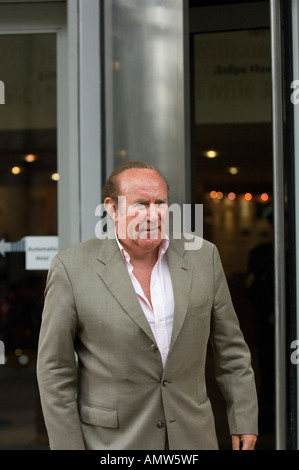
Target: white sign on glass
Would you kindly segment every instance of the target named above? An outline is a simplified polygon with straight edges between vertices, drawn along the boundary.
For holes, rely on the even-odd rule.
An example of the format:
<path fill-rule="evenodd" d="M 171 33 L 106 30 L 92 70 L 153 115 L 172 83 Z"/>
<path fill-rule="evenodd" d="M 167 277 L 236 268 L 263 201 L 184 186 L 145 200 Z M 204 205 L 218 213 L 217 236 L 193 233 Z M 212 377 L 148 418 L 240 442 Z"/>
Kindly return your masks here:
<path fill-rule="evenodd" d="M 58 252 L 58 236 L 27 236 L 16 242 L 6 242 L 4 238 L 0 242 L 0 255 L 5 256 L 9 252 L 25 252 L 25 264 L 26 270 L 48 270 L 52 259 Z"/>

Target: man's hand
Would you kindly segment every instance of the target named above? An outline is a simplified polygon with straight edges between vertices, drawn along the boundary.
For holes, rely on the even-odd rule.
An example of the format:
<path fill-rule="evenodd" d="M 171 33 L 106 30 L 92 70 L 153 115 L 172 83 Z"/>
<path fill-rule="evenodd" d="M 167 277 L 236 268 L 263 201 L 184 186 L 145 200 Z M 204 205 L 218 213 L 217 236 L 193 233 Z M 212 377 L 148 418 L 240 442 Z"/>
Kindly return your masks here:
<path fill-rule="evenodd" d="M 257 436 L 252 434 L 244 434 L 240 435 L 232 435 L 232 449 L 235 450 L 254 450 L 257 438 Z"/>

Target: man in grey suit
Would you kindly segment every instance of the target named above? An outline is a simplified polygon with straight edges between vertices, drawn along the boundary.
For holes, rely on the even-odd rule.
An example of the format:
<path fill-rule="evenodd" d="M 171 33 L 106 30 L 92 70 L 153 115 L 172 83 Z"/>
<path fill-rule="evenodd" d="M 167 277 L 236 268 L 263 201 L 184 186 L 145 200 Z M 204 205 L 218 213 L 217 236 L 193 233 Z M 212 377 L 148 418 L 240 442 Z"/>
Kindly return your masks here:
<path fill-rule="evenodd" d="M 105 207 L 115 223 L 114 237 L 105 236 L 72 246 L 56 256 L 49 271 L 40 337 L 37 370 L 42 405 L 51 449 L 146 450 L 180 449 L 185 450 L 218 449 L 213 413 L 206 389 L 205 366 L 208 340 L 213 346 L 216 378 L 226 400 L 229 425 L 233 449 L 254 449 L 257 435 L 257 403 L 254 376 L 250 362 L 250 354 L 239 327 L 217 249 L 211 242 L 202 241 L 198 250 L 186 250 L 184 239 L 167 238 L 168 185 L 158 171 L 144 162 L 128 162 L 115 169 L 104 187 Z"/>

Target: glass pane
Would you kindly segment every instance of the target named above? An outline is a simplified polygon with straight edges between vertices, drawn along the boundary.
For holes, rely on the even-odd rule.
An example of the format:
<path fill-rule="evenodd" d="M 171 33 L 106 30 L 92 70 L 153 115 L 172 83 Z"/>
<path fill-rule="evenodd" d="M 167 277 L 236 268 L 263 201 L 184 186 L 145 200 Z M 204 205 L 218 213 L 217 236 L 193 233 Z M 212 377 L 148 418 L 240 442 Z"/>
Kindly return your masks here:
<path fill-rule="evenodd" d="M 260 433 L 259 446 L 274 448 L 274 365 L 273 342 L 274 338 L 273 305 L 272 185 L 272 155 L 270 34 L 267 29 L 195 34 L 193 43 L 194 117 L 194 150 L 192 167 L 193 183 L 193 203 L 204 203 L 204 237 L 215 243 L 219 249 L 237 313 L 246 339 L 252 353 L 254 369 L 256 373 L 260 408 Z M 225 409 L 219 405 L 221 398 L 216 395 L 214 401 L 218 411 L 219 440 L 222 446 L 231 446 L 225 439 Z"/>
<path fill-rule="evenodd" d="M 35 449 L 47 447 L 47 440 L 40 405 L 35 372 L 37 345 L 43 302 L 43 293 L 47 271 L 43 265 L 28 265 L 27 255 L 28 247 L 26 243 L 34 237 L 44 240 L 47 236 L 57 236 L 57 177 L 56 118 L 56 34 L 20 34 L 18 35 L 0 35 L 0 47 L 1 79 L 5 86 L 5 104 L 0 106 L 0 339 L 5 349 L 6 364 L 0 364 L 0 449 Z"/>

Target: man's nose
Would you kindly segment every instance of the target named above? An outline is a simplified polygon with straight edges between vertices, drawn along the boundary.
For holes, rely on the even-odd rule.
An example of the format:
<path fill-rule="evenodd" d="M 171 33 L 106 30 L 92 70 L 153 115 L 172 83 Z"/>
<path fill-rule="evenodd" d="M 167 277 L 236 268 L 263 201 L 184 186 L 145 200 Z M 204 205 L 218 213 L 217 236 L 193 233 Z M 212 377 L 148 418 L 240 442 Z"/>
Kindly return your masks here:
<path fill-rule="evenodd" d="M 159 219 L 159 216 L 158 205 L 153 203 L 148 206 L 147 216 L 147 220 L 152 222 Z"/>

